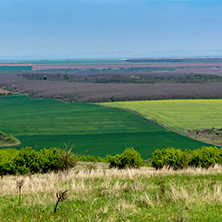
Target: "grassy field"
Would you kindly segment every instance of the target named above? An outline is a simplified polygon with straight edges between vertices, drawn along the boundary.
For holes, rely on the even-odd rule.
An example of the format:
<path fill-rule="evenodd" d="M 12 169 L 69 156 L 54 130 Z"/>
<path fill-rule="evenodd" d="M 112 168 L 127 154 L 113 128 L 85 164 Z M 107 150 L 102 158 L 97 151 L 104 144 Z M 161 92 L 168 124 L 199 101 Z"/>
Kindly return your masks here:
<path fill-rule="evenodd" d="M 32 66 L 0 66 L 0 72 L 19 72 L 28 71 L 32 71 Z"/>
<path fill-rule="evenodd" d="M 193 99 L 194 100 L 168 100 L 146 101 L 138 101 L 122 102 L 102 103 L 102 105 L 113 107 L 128 109 L 132 110 L 141 114 L 152 118 L 162 124 L 174 130 L 204 129 L 217 128 L 222 128 L 222 99 L 197 100 Z"/>
<path fill-rule="evenodd" d="M 82 221 L 102 222 L 105 221 L 111 222 L 118 221 L 134 221 L 183 222 L 217 222 L 222 221 L 222 169 L 218 167 L 213 169 L 189 169 L 181 171 L 164 170 L 158 171 L 148 168 L 123 170 L 111 169 L 99 169 L 90 171 L 82 167 L 81 169 L 75 169 L 67 173 L 52 174 L 26 176 L 22 177 L 14 176 L 5 176 L 0 181 L 0 188 L 1 192 L 0 201 L 0 215 L 1 221 Z M 56 213 L 53 212 L 56 201 L 56 191 L 68 189 L 68 201 L 59 203 Z M 18 206 L 18 190 L 16 186 L 16 181 L 24 179 L 21 200 L 21 206 Z"/>
<path fill-rule="evenodd" d="M 199 148 L 205 144 L 169 131 L 135 114 L 122 110 L 104 107 L 92 104 L 80 103 L 66 103 L 56 100 L 51 100 L 35 99 L 23 95 L 21 96 L 0 97 L 0 129 L 7 134 L 11 134 L 20 140 L 21 144 L 18 148 L 26 146 L 30 146 L 37 150 L 42 148 L 57 147 L 61 147 L 65 143 L 70 145 L 75 144 L 74 152 L 82 154 L 89 154 L 97 156 L 105 156 L 109 154 L 113 155 L 124 151 L 126 147 L 133 147 L 142 154 L 144 158 L 150 157 L 152 152 L 158 148 L 162 148 L 172 146 L 176 148 L 189 149 Z"/>

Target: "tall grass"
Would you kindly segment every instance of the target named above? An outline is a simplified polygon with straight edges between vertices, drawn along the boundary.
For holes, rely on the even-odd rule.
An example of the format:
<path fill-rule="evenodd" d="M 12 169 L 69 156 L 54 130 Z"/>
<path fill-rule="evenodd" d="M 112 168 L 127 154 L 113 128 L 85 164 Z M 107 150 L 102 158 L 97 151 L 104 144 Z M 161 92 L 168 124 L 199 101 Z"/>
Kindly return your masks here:
<path fill-rule="evenodd" d="M 17 198 L 16 176 L 7 176 L 0 180 L 0 217 L 5 221 L 111 221 L 221 221 L 222 217 L 222 168 L 218 166 L 212 169 L 190 169 L 176 171 L 165 169 L 156 171 L 150 168 L 117 170 L 118 169 L 93 169 L 90 171 L 86 169 L 73 170 L 63 173 L 40 174 L 29 176 L 23 176 L 24 184 L 22 195 L 22 203 L 20 207 L 17 206 Z M 52 212 L 57 200 L 55 193 L 59 190 L 69 190 L 69 199 L 58 207 L 56 215 Z"/>

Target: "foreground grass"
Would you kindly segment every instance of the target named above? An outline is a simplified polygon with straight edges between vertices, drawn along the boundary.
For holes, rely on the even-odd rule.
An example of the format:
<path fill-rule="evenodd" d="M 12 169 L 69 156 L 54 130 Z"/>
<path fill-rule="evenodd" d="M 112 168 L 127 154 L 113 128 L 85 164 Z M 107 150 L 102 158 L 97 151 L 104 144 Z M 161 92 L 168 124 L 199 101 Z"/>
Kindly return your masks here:
<path fill-rule="evenodd" d="M 162 124 L 174 130 L 181 130 L 202 129 L 221 128 L 222 126 L 222 100 L 220 99 L 198 100 L 195 99 L 191 100 L 169 100 L 147 101 L 135 101 L 104 103 L 100 103 L 105 106 L 114 107 L 128 109 L 135 111 L 141 114 L 152 118 Z"/>
<path fill-rule="evenodd" d="M 210 170 L 200 169 L 189 169 L 181 171 L 164 170 L 156 171 L 150 168 L 121 170 L 113 169 L 99 169 L 91 171 L 87 168 L 76 169 L 66 173 L 25 176 L 22 194 L 21 207 L 18 206 L 18 198 L 16 184 L 17 176 L 7 176 L 0 180 L 0 215 L 1 221 L 222 221 L 222 168 L 218 167 Z M 57 190 L 69 189 L 69 200 L 59 204 L 56 215 L 52 212 L 56 201 L 55 194 Z"/>

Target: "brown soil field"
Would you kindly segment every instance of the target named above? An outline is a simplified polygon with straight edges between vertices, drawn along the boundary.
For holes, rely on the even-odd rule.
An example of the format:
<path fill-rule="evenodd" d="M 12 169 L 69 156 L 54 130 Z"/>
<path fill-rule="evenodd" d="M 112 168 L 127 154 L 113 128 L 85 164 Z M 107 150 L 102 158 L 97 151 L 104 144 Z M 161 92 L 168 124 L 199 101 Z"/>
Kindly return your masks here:
<path fill-rule="evenodd" d="M 185 68 L 189 67 L 193 68 L 194 67 L 222 67 L 222 63 L 217 63 L 197 64 L 182 64 L 184 63 L 178 64 L 161 64 L 155 65 L 133 64 L 117 64 L 119 65 L 114 64 L 108 65 L 110 64 L 95 64 L 83 65 L 79 65 L 78 63 L 75 65 L 61 65 L 55 64 L 51 65 L 43 64 L 33 64 L 32 66 L 32 70 L 35 71 L 40 70 L 59 69 L 79 69 L 104 68 L 181 68 L 185 67 Z M 25 64 L 24 64 L 22 65 L 27 65 Z"/>
<path fill-rule="evenodd" d="M 62 99 L 67 101 L 90 102 L 108 101 L 112 98 L 117 101 L 132 100 L 164 99 L 174 99 L 207 98 L 222 98 L 222 82 L 198 83 L 166 83 L 144 84 L 140 84 L 126 83 L 122 84 L 114 83 L 107 84 L 99 83 L 71 82 L 65 81 L 55 81 L 33 80 L 29 80 L 21 78 L 19 73 L 0 73 L 0 87 L 4 87 L 10 91 L 20 93 L 26 93 L 33 97 L 42 98 L 51 98 Z"/>

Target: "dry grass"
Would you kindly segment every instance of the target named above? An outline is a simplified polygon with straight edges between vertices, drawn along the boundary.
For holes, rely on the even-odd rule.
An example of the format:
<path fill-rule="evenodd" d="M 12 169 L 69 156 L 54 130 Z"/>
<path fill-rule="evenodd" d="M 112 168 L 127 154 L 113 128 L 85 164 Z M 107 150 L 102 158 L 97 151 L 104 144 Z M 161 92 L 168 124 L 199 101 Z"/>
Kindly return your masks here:
<path fill-rule="evenodd" d="M 144 190 L 143 188 L 144 184 L 139 181 L 142 179 L 148 179 L 152 177 L 162 177 L 171 175 L 189 175 L 193 176 L 206 175 L 216 175 L 222 173 L 222 167 L 218 165 L 213 168 L 209 169 L 195 168 L 187 168 L 189 169 L 175 171 L 171 169 L 164 168 L 161 170 L 157 170 L 157 171 L 152 168 L 144 167 L 140 169 L 126 169 L 122 170 L 114 169 L 100 169 L 92 170 L 91 172 L 84 169 L 82 170 L 72 170 L 64 173 L 60 173 L 38 174 L 32 175 L 20 176 L 20 180 L 23 179 L 24 181 L 24 194 L 35 193 L 42 192 L 40 193 L 51 192 L 57 190 L 65 186 L 69 189 L 77 193 L 84 192 L 92 190 L 92 184 L 86 183 L 86 180 L 90 179 L 93 181 L 97 181 L 102 180 L 100 188 L 104 189 L 115 192 L 121 189 L 126 189 L 126 184 L 121 184 L 121 181 L 126 180 L 134 180 L 134 186 L 130 186 L 132 190 L 140 191 Z M 13 194 L 13 195 L 17 193 L 16 180 L 19 178 L 16 176 L 6 176 L 0 180 L 0 191 L 1 195 L 6 195 Z M 110 183 L 115 179 L 116 183 Z M 172 184 L 172 191 L 175 189 Z"/>
<path fill-rule="evenodd" d="M 0 198 L 17 203 L 16 197 L 18 190 L 16 183 L 17 180 L 24 180 L 20 207 L 23 209 L 30 209 L 36 212 L 38 219 L 46 217 L 40 212 L 44 211 L 53 220 L 63 221 L 63 215 L 67 215 L 67 221 L 150 221 L 184 221 L 199 221 L 192 218 L 202 218 L 202 210 L 196 209 L 198 214 L 193 217 L 194 206 L 198 206 L 203 207 L 203 211 L 214 207 L 214 212 L 208 215 L 214 215 L 219 212 L 215 205 L 221 208 L 222 202 L 222 166 L 217 166 L 208 170 L 199 168 L 174 171 L 166 169 L 156 171 L 151 168 L 133 169 L 120 170 L 114 169 L 94 169 L 90 171 L 85 169 L 74 169 L 68 172 L 62 173 L 39 174 L 28 176 L 19 177 L 15 176 L 5 176 L 0 181 Z M 58 200 L 55 194 L 59 190 L 69 190 L 69 198 L 67 202 L 58 206 L 57 212 L 53 217 L 53 208 Z M 24 214 L 20 213 L 20 218 L 24 219 Z M 32 215 L 31 213 L 27 220 L 22 221 L 28 221 Z M 8 206 L 11 210 L 12 203 Z M 209 222 L 215 220 L 205 220 Z M 177 219 L 182 218 L 182 220 Z"/>

